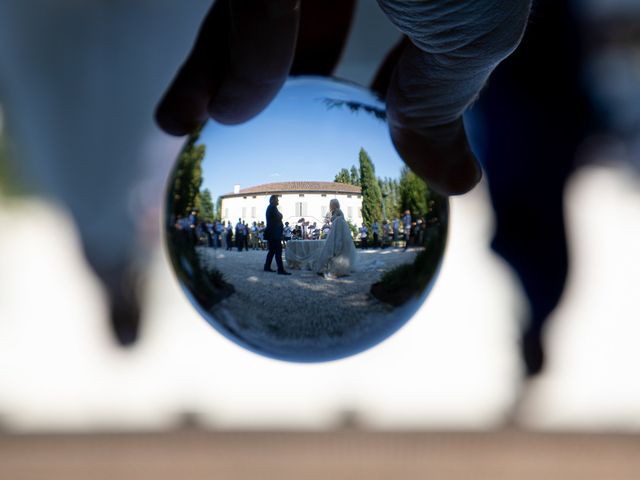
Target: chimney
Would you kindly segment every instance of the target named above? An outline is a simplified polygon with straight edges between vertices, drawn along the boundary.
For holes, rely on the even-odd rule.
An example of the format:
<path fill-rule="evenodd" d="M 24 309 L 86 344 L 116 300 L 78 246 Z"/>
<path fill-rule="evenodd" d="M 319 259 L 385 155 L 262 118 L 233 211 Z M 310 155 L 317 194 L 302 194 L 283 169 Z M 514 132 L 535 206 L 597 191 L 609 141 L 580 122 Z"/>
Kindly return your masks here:
<path fill-rule="evenodd" d="M 235 184 L 233 190 L 233 192 L 234 194 L 238 194 L 240 191 L 240 186 L 239 184 Z"/>

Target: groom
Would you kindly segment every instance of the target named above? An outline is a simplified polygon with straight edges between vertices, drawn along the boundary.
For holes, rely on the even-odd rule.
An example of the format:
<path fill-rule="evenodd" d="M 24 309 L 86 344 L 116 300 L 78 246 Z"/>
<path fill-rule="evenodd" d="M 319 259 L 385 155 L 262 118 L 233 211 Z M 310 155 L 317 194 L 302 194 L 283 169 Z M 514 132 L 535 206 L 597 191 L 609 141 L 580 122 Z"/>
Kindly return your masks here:
<path fill-rule="evenodd" d="M 282 215 L 277 208 L 279 201 L 277 195 L 271 195 L 266 212 L 266 220 L 267 224 L 264 233 L 264 237 L 268 242 L 268 252 L 263 271 L 272 272 L 271 265 L 274 255 L 275 255 L 277 267 L 277 273 L 283 275 L 291 275 L 291 273 L 285 271 L 282 260 L 282 246 L 283 228 Z"/>

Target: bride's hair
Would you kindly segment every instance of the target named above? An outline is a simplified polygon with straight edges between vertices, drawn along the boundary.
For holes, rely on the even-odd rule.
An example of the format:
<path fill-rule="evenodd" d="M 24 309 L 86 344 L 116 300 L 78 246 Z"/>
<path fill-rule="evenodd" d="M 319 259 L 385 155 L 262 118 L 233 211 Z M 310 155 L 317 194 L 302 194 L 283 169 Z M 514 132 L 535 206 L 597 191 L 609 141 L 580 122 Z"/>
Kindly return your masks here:
<path fill-rule="evenodd" d="M 334 209 L 340 209 L 340 205 L 338 200 L 334 198 L 330 200 L 330 207 L 334 207 Z"/>

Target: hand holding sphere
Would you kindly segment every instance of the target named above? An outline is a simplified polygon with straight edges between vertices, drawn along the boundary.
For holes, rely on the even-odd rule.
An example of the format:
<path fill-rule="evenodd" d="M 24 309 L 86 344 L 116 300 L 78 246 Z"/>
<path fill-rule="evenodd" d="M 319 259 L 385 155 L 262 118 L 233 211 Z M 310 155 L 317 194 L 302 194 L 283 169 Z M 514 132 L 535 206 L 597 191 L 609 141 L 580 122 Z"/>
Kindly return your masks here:
<path fill-rule="evenodd" d="M 167 200 L 167 236 L 170 255 L 183 286 L 206 319 L 226 336 L 250 349 L 272 357 L 302 361 L 326 360 L 350 355 L 380 342 L 407 321 L 424 299 L 436 275 L 444 247 L 448 217 L 448 203 L 440 195 L 465 193 L 479 181 L 481 173 L 466 137 L 461 117 L 497 64 L 515 49 L 522 35 L 530 7 L 530 0 L 510 1 L 463 2 L 454 7 L 443 1 L 406 3 L 393 0 L 378 1 L 390 20 L 408 37 L 387 59 L 374 82 L 376 92 L 386 94 L 387 104 L 382 109 L 395 150 L 411 169 L 398 170 L 399 182 L 411 175 L 426 181 L 421 214 L 427 217 L 413 222 L 408 208 L 402 220 L 405 250 L 411 242 L 418 250 L 396 263 L 375 260 L 364 267 L 341 269 L 357 277 L 359 271 L 368 281 L 352 280 L 358 287 L 354 298 L 343 288 L 313 282 L 301 275 L 296 287 L 316 292 L 314 301 L 303 295 L 302 302 L 275 300 L 284 308 L 305 309 L 312 322 L 283 321 L 280 310 L 252 308 L 269 302 L 271 297 L 256 297 L 256 291 L 273 289 L 272 280 L 255 275 L 234 277 L 236 271 L 247 271 L 231 254 L 217 255 L 202 249 L 197 236 L 188 238 L 175 230 L 177 217 L 195 206 L 175 203 L 181 196 L 175 187 L 184 183 L 178 174 L 186 170 L 179 160 L 170 183 Z M 224 140 L 233 137 L 221 126 L 260 122 L 265 109 L 271 125 L 280 124 L 284 143 L 290 143 L 297 125 L 305 121 L 291 116 L 297 95 L 295 82 L 281 92 L 289 74 L 331 74 L 346 38 L 354 2 L 272 1 L 221 1 L 216 2 L 205 20 L 192 51 L 159 106 L 155 117 L 167 132 L 178 135 L 193 133 L 182 154 L 190 156 L 190 149 L 212 147 L 222 162 L 240 163 L 241 151 L 225 150 L 232 158 L 224 158 Z M 330 169 L 349 167 L 332 163 L 332 156 L 313 160 L 327 168 L 312 182 L 297 182 L 290 162 L 300 159 L 300 153 L 283 150 L 279 166 L 275 156 L 265 156 L 265 162 L 285 172 L 289 182 L 264 183 L 236 193 L 244 199 L 269 194 L 292 195 L 295 183 L 313 185 L 297 195 L 316 194 L 326 187 L 334 197 L 343 194 L 339 181 L 327 187 Z M 339 87 L 314 80 L 306 84 L 316 90 L 303 92 L 304 101 L 319 97 L 354 110 L 375 111 L 373 104 L 352 98 L 359 95 L 350 90 L 337 100 L 328 94 Z M 361 243 L 366 247 L 369 228 L 377 220 L 366 208 L 365 164 L 360 166 L 362 213 Z M 329 115 L 320 114 L 303 137 L 330 144 L 334 137 L 326 135 Z M 317 258 L 340 258 L 340 252 L 326 253 L 331 233 L 309 263 L 316 270 Z M 217 215 L 230 224 L 227 206 L 233 205 L 233 195 L 221 195 Z M 235 233 L 242 239 L 247 208 L 258 208 L 245 202 Z M 368 143 L 356 127 L 350 132 L 353 143 Z M 260 136 L 250 131 L 243 140 L 257 146 Z M 312 305 L 337 304 L 328 314 Z M 287 253 L 310 246 L 292 244 Z M 297 202 L 296 213 L 302 215 L 304 202 Z M 277 285 L 282 288 L 295 292 L 295 286 Z M 359 315 L 351 307 L 358 304 L 362 307 Z M 395 208 L 407 206 L 405 197 Z M 205 123 L 209 117 L 218 123 Z"/>
<path fill-rule="evenodd" d="M 448 200 L 432 190 L 400 160 L 387 134 L 384 106 L 369 90 L 324 77 L 300 77 L 289 79 L 269 106 L 248 122 L 230 127 L 210 120 L 189 137 L 171 175 L 167 191 L 164 228 L 168 253 L 180 284 L 202 316 L 222 334 L 249 350 L 274 358 L 304 362 L 332 360 L 357 353 L 378 344 L 401 327 L 423 303 L 435 280 L 445 248 L 448 219 Z M 298 231 L 285 230 L 285 225 L 298 225 Z M 329 228 L 319 229 L 328 214 Z M 379 226 L 393 224 L 393 231 Z"/>
<path fill-rule="evenodd" d="M 390 131 L 395 145 L 404 161 L 435 189 L 444 194 L 465 193 L 479 181 L 481 173 L 468 144 L 461 117 L 464 110 L 476 97 L 493 69 L 516 48 L 523 34 L 532 0 L 511 0 L 402 2 L 397 0 L 379 0 L 379 4 L 392 22 L 409 38 L 399 55 L 390 76 L 377 84 L 386 92 Z M 176 136 L 190 133 L 210 117 L 224 124 L 240 123 L 253 117 L 273 99 L 290 73 L 329 75 L 339 56 L 346 38 L 355 2 L 343 0 L 218 0 L 207 15 L 191 52 L 159 106 L 156 117 L 162 128 Z"/>

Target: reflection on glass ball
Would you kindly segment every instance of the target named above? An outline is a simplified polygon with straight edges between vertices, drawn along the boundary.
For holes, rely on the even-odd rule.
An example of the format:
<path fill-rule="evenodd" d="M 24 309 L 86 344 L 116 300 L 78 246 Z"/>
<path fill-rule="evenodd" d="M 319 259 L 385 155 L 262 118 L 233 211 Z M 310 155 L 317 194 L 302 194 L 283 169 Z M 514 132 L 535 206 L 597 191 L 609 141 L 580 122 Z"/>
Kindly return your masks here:
<path fill-rule="evenodd" d="M 224 126 L 210 121 L 188 139 L 171 174 L 166 199 L 165 233 L 169 256 L 181 285 L 197 309 L 214 328 L 243 347 L 269 357 L 300 362 L 326 361 L 355 354 L 381 342 L 408 321 L 425 299 L 434 282 L 444 252 L 448 220 L 448 200 L 434 192 L 405 166 L 391 144 L 383 103 L 366 89 L 326 78 L 302 77 L 290 79 L 270 106 L 253 120 L 239 126 Z"/>

